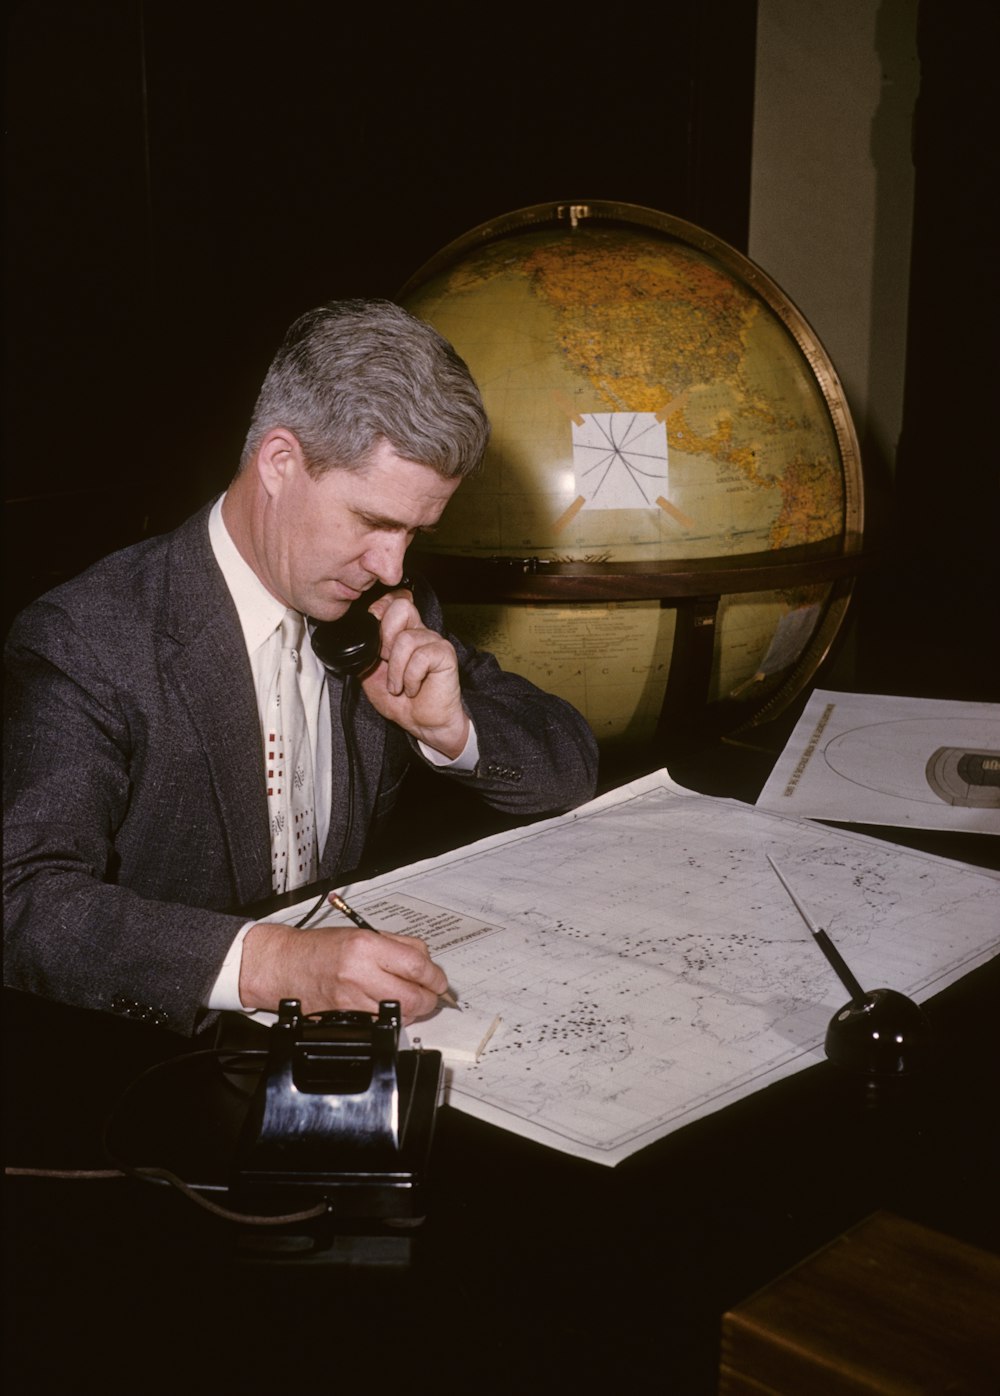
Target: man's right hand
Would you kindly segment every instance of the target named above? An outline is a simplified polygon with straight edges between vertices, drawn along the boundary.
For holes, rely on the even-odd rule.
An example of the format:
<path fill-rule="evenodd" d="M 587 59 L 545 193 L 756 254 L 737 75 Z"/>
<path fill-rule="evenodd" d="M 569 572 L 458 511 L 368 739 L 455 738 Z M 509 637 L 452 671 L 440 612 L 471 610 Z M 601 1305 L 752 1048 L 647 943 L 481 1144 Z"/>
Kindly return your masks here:
<path fill-rule="evenodd" d="M 431 959 L 425 943 L 417 938 L 354 928 L 321 928 L 305 931 L 277 923 L 261 923 L 250 928 L 243 942 L 239 984 L 240 999 L 245 1008 L 278 1012 L 280 999 L 300 999 L 304 1014 L 334 1010 L 376 1013 L 381 1000 L 399 1001 L 404 1024 L 429 1015 L 437 1008 L 439 996 L 448 989 L 447 976 Z"/>

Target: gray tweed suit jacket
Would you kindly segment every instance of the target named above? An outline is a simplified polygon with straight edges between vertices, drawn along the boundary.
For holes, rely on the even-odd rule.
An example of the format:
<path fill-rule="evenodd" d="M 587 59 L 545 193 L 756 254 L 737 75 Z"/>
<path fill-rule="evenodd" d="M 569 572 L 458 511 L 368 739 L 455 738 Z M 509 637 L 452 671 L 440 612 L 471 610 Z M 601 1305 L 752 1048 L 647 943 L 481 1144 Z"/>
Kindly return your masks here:
<path fill-rule="evenodd" d="M 116 553 L 29 606 L 16 620 L 7 639 L 4 762 L 5 984 L 56 1000 L 144 1019 L 186 1034 L 195 1031 L 226 951 L 245 918 L 235 911 L 270 893 L 270 853 L 262 745 L 251 672 L 235 607 L 209 545 L 206 507 L 174 532 Z M 569 808 L 594 794 L 597 750 L 590 730 L 575 709 L 456 642 L 466 703 L 477 729 L 481 757 L 475 772 L 446 776 L 473 785 L 495 808 L 526 816 Z M 331 878 L 358 865 L 365 842 L 388 816 L 416 750 L 404 732 L 383 720 L 360 694 L 348 732 L 343 731 L 340 683 L 330 678 L 334 805 L 319 875 Z M 441 630 L 440 608 L 428 590 L 416 592 L 426 623 Z M 348 742 L 355 755 L 350 799 Z"/>

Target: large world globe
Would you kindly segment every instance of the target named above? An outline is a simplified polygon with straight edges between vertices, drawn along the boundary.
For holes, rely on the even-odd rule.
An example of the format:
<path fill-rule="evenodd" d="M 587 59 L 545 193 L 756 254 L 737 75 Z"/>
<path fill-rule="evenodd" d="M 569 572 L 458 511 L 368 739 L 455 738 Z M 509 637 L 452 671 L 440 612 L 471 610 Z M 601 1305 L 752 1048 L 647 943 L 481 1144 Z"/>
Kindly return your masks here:
<path fill-rule="evenodd" d="M 494 430 L 484 469 L 460 488 L 421 560 L 441 594 L 452 629 L 581 709 L 604 747 L 643 745 L 690 722 L 727 732 L 778 714 L 807 685 L 843 622 L 861 547 L 862 497 L 858 443 L 835 370 L 802 316 L 768 277 L 737 251 L 692 224 L 637 206 L 592 201 L 521 209 L 469 232 L 422 267 L 400 292 L 403 305 L 438 328 L 463 356 L 479 384 Z"/>

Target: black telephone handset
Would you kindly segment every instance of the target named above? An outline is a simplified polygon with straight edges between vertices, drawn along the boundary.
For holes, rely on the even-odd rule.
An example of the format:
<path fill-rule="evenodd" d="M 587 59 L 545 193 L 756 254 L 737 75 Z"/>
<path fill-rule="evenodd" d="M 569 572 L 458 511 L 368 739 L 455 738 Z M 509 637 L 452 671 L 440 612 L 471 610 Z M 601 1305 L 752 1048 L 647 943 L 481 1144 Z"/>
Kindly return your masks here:
<path fill-rule="evenodd" d="M 392 588 L 378 583 L 367 590 L 351 604 L 347 612 L 337 620 L 316 623 L 312 631 L 311 638 L 313 650 L 326 668 L 338 677 L 357 676 L 360 680 L 376 669 L 380 657 L 381 641 L 379 621 L 367 610 L 373 602 L 388 591 L 411 586 L 409 579 L 405 577 Z"/>

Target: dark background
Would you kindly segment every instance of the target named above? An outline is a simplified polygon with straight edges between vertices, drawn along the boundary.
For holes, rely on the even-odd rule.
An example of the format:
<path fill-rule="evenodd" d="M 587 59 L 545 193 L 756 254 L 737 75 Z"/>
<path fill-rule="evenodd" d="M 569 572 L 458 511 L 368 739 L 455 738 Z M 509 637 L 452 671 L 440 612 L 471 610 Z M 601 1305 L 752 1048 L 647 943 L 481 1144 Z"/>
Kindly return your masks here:
<path fill-rule="evenodd" d="M 616 50 L 604 25 L 574 21 L 561 9 L 505 7 L 506 24 L 488 26 L 465 5 L 394 10 L 288 0 L 212 5 L 184 0 L 89 0 L 18 5 L 9 29 L 8 266 L 8 574 L 16 602 L 142 530 L 168 527 L 229 481 L 261 377 L 284 329 L 299 312 L 328 298 L 394 294 L 430 255 L 483 220 L 535 202 L 595 196 L 645 204 L 689 219 L 746 248 L 756 8 L 752 3 L 667 3 L 643 19 L 643 51 Z"/>
<path fill-rule="evenodd" d="M 749 211 L 756 25 L 755 0 L 671 0 L 610 26 L 552 5 L 505 5 L 494 20 L 461 4 L 393 11 L 292 0 L 198 3 L 188 0 L 39 0 L 14 5 L 7 27 L 5 621 L 30 598 L 112 548 L 173 525 L 229 480 L 258 384 L 284 327 L 302 310 L 329 297 L 394 294 L 427 258 L 483 220 L 538 202 L 597 198 L 642 204 L 694 222 L 746 252 Z M 922 84 L 913 141 L 917 172 L 905 413 L 895 485 L 875 511 L 880 569 L 860 590 L 859 680 L 894 691 L 995 698 L 990 660 L 997 528 L 995 196 L 994 6 L 985 0 L 921 0 L 918 12 Z"/>

